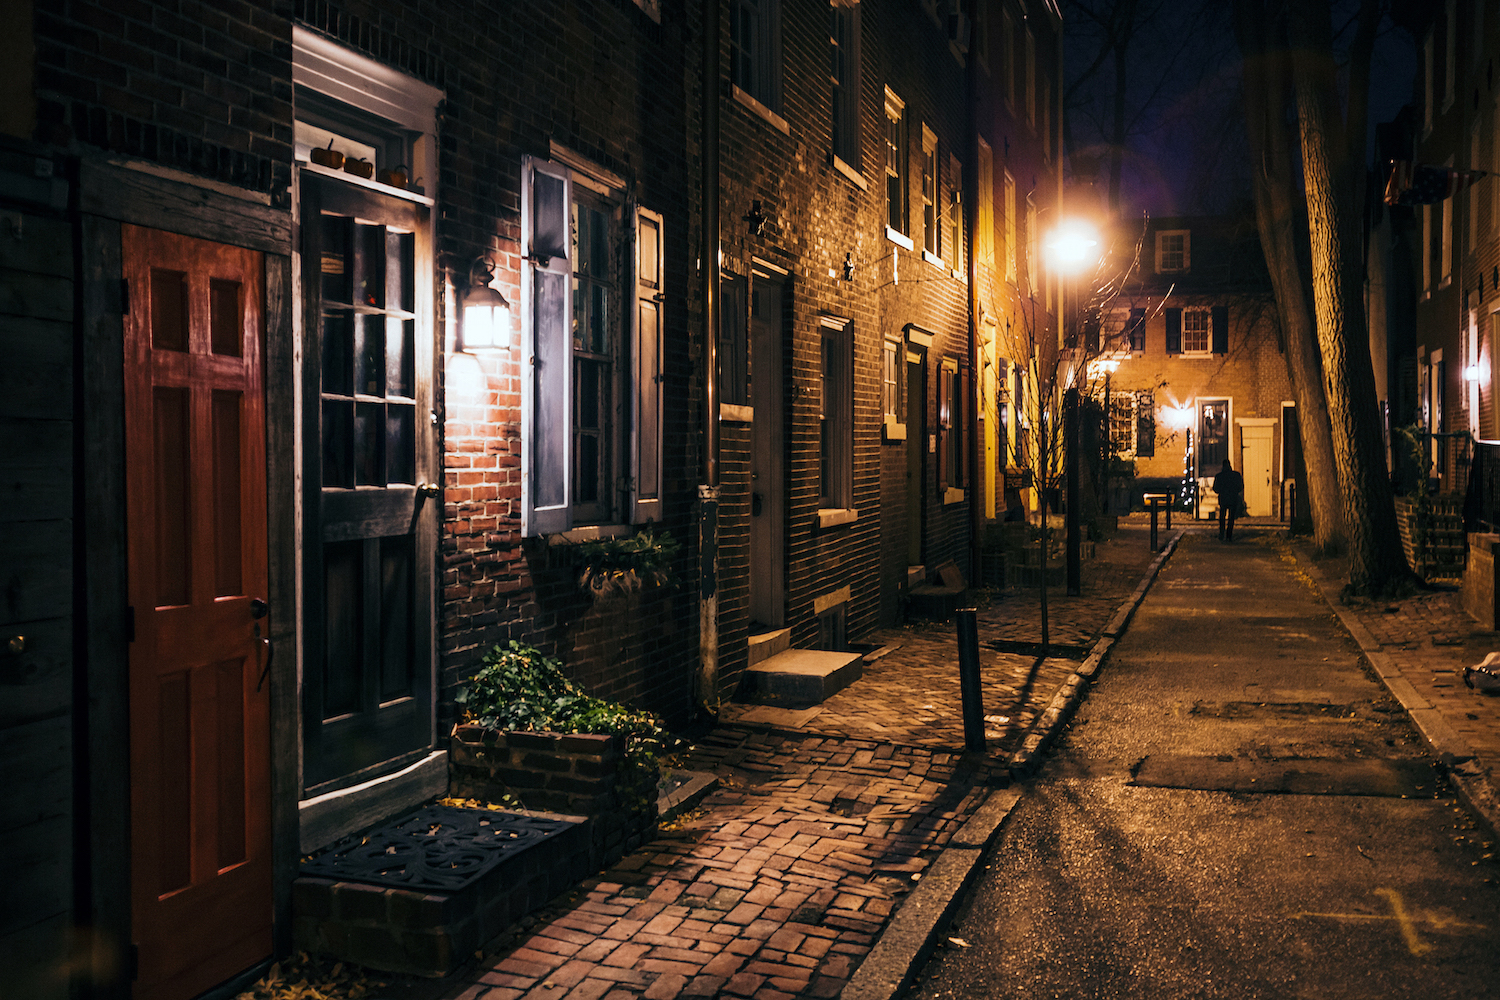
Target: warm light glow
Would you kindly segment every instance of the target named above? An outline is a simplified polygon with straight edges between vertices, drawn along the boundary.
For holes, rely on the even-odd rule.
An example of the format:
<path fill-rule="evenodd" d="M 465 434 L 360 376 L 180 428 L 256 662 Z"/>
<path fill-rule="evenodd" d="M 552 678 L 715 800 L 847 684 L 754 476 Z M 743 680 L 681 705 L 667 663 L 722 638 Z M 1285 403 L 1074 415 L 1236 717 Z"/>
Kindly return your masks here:
<path fill-rule="evenodd" d="M 1190 406 L 1175 407 L 1166 405 L 1163 409 L 1163 416 L 1166 423 L 1176 429 L 1186 429 L 1190 424 L 1194 414 L 1194 409 Z"/>
<path fill-rule="evenodd" d="M 486 285 L 468 290 L 463 297 L 462 343 L 464 351 L 499 350 L 508 349 L 509 304 L 499 292 Z"/>
<path fill-rule="evenodd" d="M 1094 378 L 1115 373 L 1119 369 L 1120 363 L 1119 358 L 1106 357 L 1089 360 L 1089 378 Z"/>
<path fill-rule="evenodd" d="M 1466 367 L 1464 371 L 1464 376 L 1467 381 L 1472 382 L 1480 381 L 1481 373 L 1479 365 L 1475 364 L 1471 364 Z"/>
<path fill-rule="evenodd" d="M 1062 223 L 1049 236 L 1045 244 L 1051 255 L 1054 265 L 1061 269 L 1077 269 L 1093 262 L 1097 255 L 1098 235 L 1089 224 L 1081 220 L 1070 220 Z"/>

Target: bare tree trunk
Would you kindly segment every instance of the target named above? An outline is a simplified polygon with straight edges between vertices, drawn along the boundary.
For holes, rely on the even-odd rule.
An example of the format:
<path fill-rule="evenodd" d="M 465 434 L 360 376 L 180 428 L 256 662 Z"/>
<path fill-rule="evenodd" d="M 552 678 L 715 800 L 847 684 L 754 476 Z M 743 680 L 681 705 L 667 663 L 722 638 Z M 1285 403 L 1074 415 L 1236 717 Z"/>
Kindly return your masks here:
<path fill-rule="evenodd" d="M 1289 11 L 1289 38 L 1294 49 L 1293 72 L 1311 239 L 1314 299 L 1336 467 L 1340 483 L 1350 558 L 1350 588 L 1357 593 L 1380 593 L 1404 583 L 1411 576 L 1400 545 L 1390 484 L 1382 459 L 1383 449 L 1362 297 L 1362 261 L 1355 160 L 1351 159 L 1352 142 L 1339 113 L 1328 0 L 1299 0 Z M 1363 98 L 1351 101 L 1351 112 L 1363 113 Z M 1348 123 L 1363 136 L 1363 120 Z M 1363 0 L 1362 9 L 1374 8 L 1374 0 Z"/>
<path fill-rule="evenodd" d="M 1307 473 L 1307 501 L 1312 514 L 1315 544 L 1325 552 L 1343 545 L 1343 519 L 1319 353 L 1315 341 L 1312 316 L 1298 262 L 1294 179 L 1291 172 L 1289 128 L 1282 113 L 1290 82 L 1286 55 L 1275 51 L 1270 22 L 1261 0 L 1236 0 L 1236 33 L 1244 60 L 1243 96 L 1250 149 L 1258 164 L 1253 176 L 1257 225 L 1280 316 L 1289 375 L 1298 412 L 1298 424 Z"/>

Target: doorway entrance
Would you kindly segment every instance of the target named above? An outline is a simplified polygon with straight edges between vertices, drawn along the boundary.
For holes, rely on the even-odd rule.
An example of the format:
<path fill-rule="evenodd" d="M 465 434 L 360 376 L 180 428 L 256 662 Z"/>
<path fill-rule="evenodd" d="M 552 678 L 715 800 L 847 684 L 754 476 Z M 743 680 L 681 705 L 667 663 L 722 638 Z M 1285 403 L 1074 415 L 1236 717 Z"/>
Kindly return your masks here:
<path fill-rule="evenodd" d="M 906 353 L 906 457 L 907 561 L 910 566 L 923 565 L 927 494 L 926 485 L 926 460 L 928 449 L 928 435 L 925 418 L 926 406 L 925 351 L 908 349 Z"/>
<path fill-rule="evenodd" d="M 129 677 L 132 937 L 139 953 L 134 996 L 154 1000 L 186 1000 L 268 956 L 273 948 L 269 770 L 270 757 L 267 567 L 263 358 L 264 263 L 260 253 L 125 224 L 122 228 L 122 261 L 129 294 L 124 324 L 128 556 L 128 597 L 136 631 L 129 652 Z"/>
<path fill-rule="evenodd" d="M 1275 490 L 1272 481 L 1274 418 L 1258 418 L 1239 420 L 1241 445 L 1240 469 L 1245 483 L 1244 498 L 1249 517 L 1272 517 Z"/>

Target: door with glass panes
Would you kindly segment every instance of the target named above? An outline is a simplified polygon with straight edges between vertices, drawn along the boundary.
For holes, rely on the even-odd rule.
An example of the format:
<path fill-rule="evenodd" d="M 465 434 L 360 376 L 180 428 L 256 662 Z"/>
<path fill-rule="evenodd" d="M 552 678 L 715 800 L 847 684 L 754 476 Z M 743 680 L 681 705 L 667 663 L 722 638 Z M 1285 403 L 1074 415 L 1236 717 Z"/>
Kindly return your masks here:
<path fill-rule="evenodd" d="M 304 364 L 304 569 L 306 637 L 304 672 L 304 786 L 309 795 L 365 780 L 420 759 L 433 744 L 433 565 L 438 503 L 434 469 L 429 204 L 306 173 L 302 176 L 303 289 L 306 314 Z"/>

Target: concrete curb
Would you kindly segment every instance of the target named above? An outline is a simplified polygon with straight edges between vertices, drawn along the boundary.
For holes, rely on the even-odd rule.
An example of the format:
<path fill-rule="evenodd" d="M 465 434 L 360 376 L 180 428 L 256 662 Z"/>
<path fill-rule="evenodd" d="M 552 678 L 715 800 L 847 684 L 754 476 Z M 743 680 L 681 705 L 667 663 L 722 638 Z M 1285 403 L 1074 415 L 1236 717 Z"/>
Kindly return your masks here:
<path fill-rule="evenodd" d="M 1389 692 L 1401 705 L 1435 755 L 1441 758 L 1474 758 L 1473 750 L 1450 725 L 1438 708 L 1421 695 L 1405 677 L 1401 669 L 1380 649 L 1380 645 L 1351 611 L 1344 607 L 1339 597 L 1339 587 L 1300 551 L 1293 546 L 1292 551 L 1299 566 L 1315 584 L 1327 605 L 1360 648 L 1362 653 Z M 1464 773 L 1449 766 L 1448 776 L 1458 795 L 1489 829 L 1492 835 L 1500 836 L 1500 797 L 1481 769 L 1476 773 Z"/>
<path fill-rule="evenodd" d="M 932 951 L 938 937 L 952 917 L 974 877 L 985 854 L 1003 822 L 1022 795 L 1017 789 L 993 791 L 932 863 L 907 899 L 900 905 L 882 935 L 841 992 L 841 1000 L 890 1000 L 903 992 Z"/>
<path fill-rule="evenodd" d="M 1165 543 L 1160 552 L 1147 569 L 1135 590 L 1122 604 L 1110 621 L 1084 661 L 1060 687 L 1047 707 L 1036 720 L 1019 748 L 1011 757 L 1009 770 L 1013 778 L 1019 779 L 1035 773 L 1041 755 L 1056 737 L 1081 702 L 1085 689 L 1097 673 L 1108 651 L 1123 632 L 1163 566 L 1175 550 L 1186 529 L 1179 529 Z"/>

